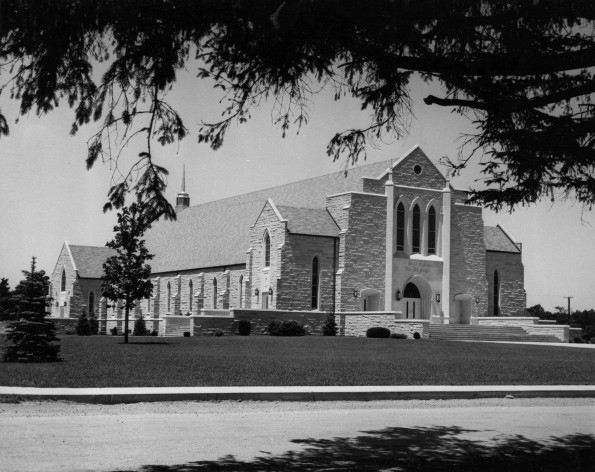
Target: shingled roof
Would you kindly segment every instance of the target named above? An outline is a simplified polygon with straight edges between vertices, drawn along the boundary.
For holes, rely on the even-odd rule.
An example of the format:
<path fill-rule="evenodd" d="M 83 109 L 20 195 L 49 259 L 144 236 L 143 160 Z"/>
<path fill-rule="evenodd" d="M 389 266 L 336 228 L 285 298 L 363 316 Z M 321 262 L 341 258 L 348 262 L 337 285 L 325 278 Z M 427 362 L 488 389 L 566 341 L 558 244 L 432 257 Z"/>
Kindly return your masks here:
<path fill-rule="evenodd" d="M 499 226 L 494 227 L 490 226 L 484 226 L 484 239 L 487 251 L 493 251 L 515 253 L 519 253 L 521 252 L 514 242 L 510 238 L 504 230 Z"/>
<path fill-rule="evenodd" d="M 288 221 L 287 228 L 290 233 L 308 235 L 338 237 L 340 229 L 334 220 L 326 209 L 312 208 L 301 208 L 286 206 L 277 206 L 277 208 L 283 218 Z"/>
<path fill-rule="evenodd" d="M 242 264 L 246 264 L 246 252 L 248 248 L 250 227 L 256 220 L 268 198 L 272 199 L 277 206 L 305 209 L 326 209 L 326 196 L 351 191 L 363 191 L 362 177 L 376 177 L 391 164 L 389 160 L 350 169 L 346 177 L 342 171 L 292 183 L 190 207 L 178 213 L 176 222 L 158 220 L 146 234 L 147 247 L 155 256 L 151 263 L 152 273 L 158 273 Z M 313 218 L 318 220 L 322 213 L 305 213 L 289 210 L 294 218 L 294 222 L 289 221 L 290 231 L 293 224 L 302 229 L 305 222 Z M 328 232 L 328 220 L 323 231 Z"/>
<path fill-rule="evenodd" d="M 71 245 L 70 244 L 68 246 L 80 278 L 101 278 L 103 273 L 103 264 L 107 259 L 109 257 L 115 254 L 115 250 L 105 247 Z"/>

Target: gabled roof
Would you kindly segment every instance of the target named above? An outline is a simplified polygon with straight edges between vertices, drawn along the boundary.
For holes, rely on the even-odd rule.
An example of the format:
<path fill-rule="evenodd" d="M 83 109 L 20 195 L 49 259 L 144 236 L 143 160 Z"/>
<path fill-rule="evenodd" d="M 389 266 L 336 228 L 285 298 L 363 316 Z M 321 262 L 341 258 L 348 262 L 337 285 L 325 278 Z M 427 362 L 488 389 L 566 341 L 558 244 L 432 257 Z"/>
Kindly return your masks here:
<path fill-rule="evenodd" d="M 484 239 L 487 252 L 488 251 L 493 251 L 515 253 L 519 253 L 521 252 L 515 243 L 510 238 L 504 230 L 499 226 L 494 227 L 490 226 L 484 226 Z"/>
<path fill-rule="evenodd" d="M 374 177 L 389 166 L 389 160 L 349 169 L 347 176 L 341 171 L 297 182 L 262 190 L 190 207 L 178 213 L 176 222 L 158 220 L 146 234 L 147 247 L 155 256 L 151 262 L 152 272 L 157 273 L 212 267 L 246 264 L 246 252 L 248 248 L 250 227 L 256 220 L 265 203 L 270 198 L 278 205 L 314 209 L 326 209 L 326 196 L 351 191 L 363 191 L 361 177 Z"/>
<path fill-rule="evenodd" d="M 287 228 L 290 233 L 299 234 L 321 236 L 327 236 L 338 237 L 340 230 L 336 223 L 329 213 L 326 209 L 312 208 L 302 208 L 287 206 L 277 206 L 277 208 L 284 219 L 288 221 Z"/>
<path fill-rule="evenodd" d="M 75 267 L 78 272 L 79 277 L 84 278 L 101 278 L 103 273 L 103 264 L 107 259 L 109 257 L 115 254 L 115 250 L 105 247 L 68 245 Z"/>

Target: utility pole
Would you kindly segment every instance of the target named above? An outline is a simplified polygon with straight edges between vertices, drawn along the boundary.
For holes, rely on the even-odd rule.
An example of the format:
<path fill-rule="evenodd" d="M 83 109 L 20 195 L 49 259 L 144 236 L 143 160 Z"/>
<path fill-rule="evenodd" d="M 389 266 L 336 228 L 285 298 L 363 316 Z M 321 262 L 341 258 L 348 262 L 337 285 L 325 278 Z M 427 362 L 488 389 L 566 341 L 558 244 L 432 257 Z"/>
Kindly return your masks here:
<path fill-rule="evenodd" d="M 570 326 L 571 317 L 570 304 L 570 299 L 575 297 L 569 296 L 567 296 L 563 298 L 567 298 L 568 302 L 568 325 Z"/>

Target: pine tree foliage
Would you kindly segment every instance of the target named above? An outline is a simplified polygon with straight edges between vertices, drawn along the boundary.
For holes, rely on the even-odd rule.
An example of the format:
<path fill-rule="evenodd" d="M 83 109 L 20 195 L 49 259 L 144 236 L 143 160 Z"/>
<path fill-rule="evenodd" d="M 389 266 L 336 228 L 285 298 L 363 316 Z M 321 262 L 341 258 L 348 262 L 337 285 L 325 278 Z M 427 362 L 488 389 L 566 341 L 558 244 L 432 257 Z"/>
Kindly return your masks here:
<path fill-rule="evenodd" d="M 367 147 L 404 136 L 409 130 L 412 106 L 409 85 L 413 77 L 439 84 L 441 92 L 423 99 L 428 106 L 446 107 L 471 119 L 478 131 L 464 138 L 459 156 L 445 156 L 443 162 L 459 173 L 476 154 L 485 178 L 470 200 L 497 209 L 535 202 L 541 198 L 575 198 L 589 208 L 595 203 L 595 3 L 591 0 L 533 0 L 509 2 L 498 0 L 371 0 L 286 0 L 145 0 L 107 0 L 100 2 L 37 0 L 4 0 L 0 17 L 0 62 L 4 63 L 0 92 L 20 101 L 20 114 L 46 114 L 65 100 L 74 110 L 73 134 L 90 121 L 99 122 L 99 131 L 89 139 L 87 165 L 90 169 L 98 159 L 116 164 L 106 210 L 123 207 L 127 191 L 140 195 L 150 218 L 175 218 L 175 212 L 164 196 L 167 170 L 155 163 L 153 144 L 167 145 L 185 138 L 188 132 L 178 112 L 165 100 L 179 70 L 192 69 L 200 80 L 207 80 L 224 94 L 221 120 L 202 124 L 197 131 L 198 141 L 220 149 L 231 126 L 249 121 L 252 111 L 266 103 L 272 104 L 274 121 L 283 134 L 307 124 L 310 100 L 325 87 L 339 100 L 347 96 L 357 99 L 372 118 L 367 127 L 336 131 L 327 146 L 328 156 L 353 162 L 365 158 Z M 147 141 L 135 164 L 126 171 L 118 166 L 119 151 L 137 138 Z M 0 137 L 8 133 L 8 122 L 0 113 Z M 105 73 L 97 80 L 98 63 Z"/>
<path fill-rule="evenodd" d="M 5 277 L 0 280 L 0 321 L 2 321 L 10 319 L 10 316 L 13 311 L 13 305 L 11 299 L 12 295 L 11 294 L 9 282 Z"/>
<path fill-rule="evenodd" d="M 90 328 L 90 334 L 93 335 L 97 335 L 99 332 L 99 323 L 94 313 L 92 311 L 90 314 L 89 312 L 88 320 Z"/>
<path fill-rule="evenodd" d="M 140 317 L 135 320 L 133 331 L 133 336 L 147 336 L 149 333 L 146 327 L 146 324 L 143 316 L 141 315 Z"/>
<path fill-rule="evenodd" d="M 92 334 L 91 325 L 85 309 L 83 309 L 78 319 L 76 330 L 76 334 L 80 336 L 89 336 Z"/>
<path fill-rule="evenodd" d="M 128 207 L 124 206 L 118 214 L 118 222 L 114 229 L 114 238 L 105 245 L 115 250 L 116 254 L 107 259 L 103 265 L 102 292 L 103 296 L 115 303 L 121 302 L 125 311 L 124 335 L 126 344 L 128 340 L 128 323 L 130 310 L 134 309 L 135 301 L 151 296 L 153 286 L 150 280 L 151 269 L 147 262 L 153 258 L 145 246 L 142 236 L 148 227 L 146 213 L 143 209 L 143 203 L 137 201 Z"/>
<path fill-rule="evenodd" d="M 44 271 L 36 271 L 36 257 L 32 258 L 30 271 L 22 271 L 26 278 L 19 283 L 15 289 L 13 299 L 15 310 L 13 316 L 15 320 L 9 324 L 7 338 L 10 343 L 4 350 L 3 356 L 4 362 L 55 362 L 61 360 L 59 353 L 61 347 L 53 343 L 57 340 L 53 322 L 46 319 L 47 296 L 49 280 Z"/>

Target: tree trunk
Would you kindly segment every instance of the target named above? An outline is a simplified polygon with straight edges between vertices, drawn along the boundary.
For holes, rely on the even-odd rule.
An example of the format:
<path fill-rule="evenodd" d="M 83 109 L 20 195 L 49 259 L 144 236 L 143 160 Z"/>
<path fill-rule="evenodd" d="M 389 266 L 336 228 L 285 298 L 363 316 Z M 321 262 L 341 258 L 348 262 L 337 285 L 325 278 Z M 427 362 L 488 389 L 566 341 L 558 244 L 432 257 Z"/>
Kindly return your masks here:
<path fill-rule="evenodd" d="M 129 310 L 129 306 L 128 302 L 126 302 L 125 311 L 124 330 L 124 343 L 127 344 L 128 342 L 128 330 Z"/>

